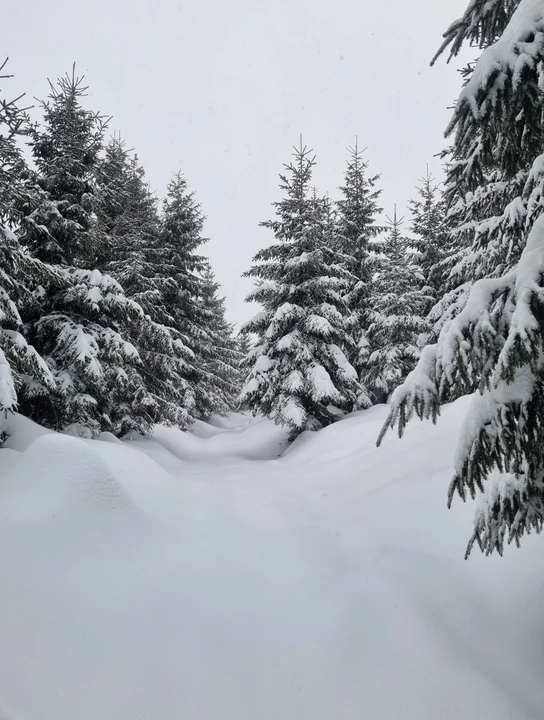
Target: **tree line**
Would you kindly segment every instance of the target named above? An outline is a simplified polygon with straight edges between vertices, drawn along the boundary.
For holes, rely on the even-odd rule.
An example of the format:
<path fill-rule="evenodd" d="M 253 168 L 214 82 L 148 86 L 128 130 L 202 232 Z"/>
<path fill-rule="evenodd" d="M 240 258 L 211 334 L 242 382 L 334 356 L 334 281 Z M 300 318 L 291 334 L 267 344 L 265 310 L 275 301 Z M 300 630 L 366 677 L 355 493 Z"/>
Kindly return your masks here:
<path fill-rule="evenodd" d="M 283 198 L 274 205 L 276 218 L 261 224 L 273 233 L 274 243 L 258 252 L 245 276 L 254 279 L 255 286 L 247 300 L 259 302 L 263 309 L 240 330 L 253 341 L 245 365 L 249 371 L 242 393 L 242 403 L 289 427 L 291 440 L 303 431 L 321 429 L 348 413 L 384 402 L 415 366 L 435 327 L 428 315 L 441 296 L 451 252 L 443 191 L 428 171 L 411 202 L 408 233 L 403 232 L 403 221 L 395 212 L 380 225 L 380 176 L 371 174 L 363 152 L 356 146 L 351 149 L 337 200 L 319 194 L 311 181 L 316 157 L 301 141 L 280 179 Z"/>
<path fill-rule="evenodd" d="M 32 124 L 20 98 L 0 101 L 0 405 L 2 414 L 17 410 L 47 427 L 92 435 L 108 430 L 119 437 L 133 431 L 147 433 L 157 421 L 187 427 L 191 421 L 235 408 L 241 382 L 240 349 L 225 315 L 224 302 L 207 257 L 202 254 L 204 216 L 182 173 L 174 173 L 161 206 L 150 190 L 138 158 L 117 135 L 106 140 L 108 119 L 84 106 L 86 88 L 74 70 L 51 85 L 49 97 L 41 103 L 41 122 Z M 30 148 L 31 162 L 25 161 L 24 144 Z"/>

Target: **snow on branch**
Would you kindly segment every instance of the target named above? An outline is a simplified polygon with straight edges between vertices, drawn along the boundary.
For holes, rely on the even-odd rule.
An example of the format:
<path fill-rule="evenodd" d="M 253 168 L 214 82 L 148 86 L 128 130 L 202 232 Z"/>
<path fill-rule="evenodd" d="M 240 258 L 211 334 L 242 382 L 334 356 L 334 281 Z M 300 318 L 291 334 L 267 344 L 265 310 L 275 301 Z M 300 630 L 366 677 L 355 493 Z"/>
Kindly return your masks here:
<path fill-rule="evenodd" d="M 460 126 L 460 133 L 464 134 L 463 128 L 468 112 L 480 123 L 491 114 L 507 92 L 526 91 L 526 71 L 536 74 L 537 65 L 542 59 L 544 52 L 544 6 L 541 0 L 521 0 L 508 25 L 497 42 L 485 49 L 476 64 L 471 77 L 461 93 L 446 134 L 449 134 L 456 126 Z"/>

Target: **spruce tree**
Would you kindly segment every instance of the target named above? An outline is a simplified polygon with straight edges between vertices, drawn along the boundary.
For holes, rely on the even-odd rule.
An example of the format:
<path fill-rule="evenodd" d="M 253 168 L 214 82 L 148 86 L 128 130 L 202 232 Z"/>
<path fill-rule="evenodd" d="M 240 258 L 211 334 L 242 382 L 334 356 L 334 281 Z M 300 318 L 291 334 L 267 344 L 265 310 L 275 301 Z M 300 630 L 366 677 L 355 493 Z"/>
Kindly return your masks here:
<path fill-rule="evenodd" d="M 97 167 L 97 179 L 100 189 L 98 208 L 99 225 L 108 242 L 105 246 L 106 252 L 102 259 L 104 269 L 120 282 L 129 298 L 143 309 L 141 321 L 131 328 L 131 341 L 138 348 L 142 363 L 140 372 L 148 394 L 152 401 L 147 410 L 152 422 L 163 422 L 186 426 L 191 420 L 194 410 L 194 393 L 192 387 L 195 381 L 194 358 L 170 311 L 169 303 L 176 286 L 170 251 L 163 243 L 157 204 L 145 180 L 145 174 L 136 156 L 129 153 L 120 137 L 113 137 L 107 145 L 104 157 Z"/>
<path fill-rule="evenodd" d="M 284 198 L 275 204 L 276 218 L 261 225 L 274 233 L 276 243 L 260 251 L 254 258 L 254 266 L 245 274 L 258 281 L 247 301 L 258 301 L 264 309 L 242 328 L 243 333 L 255 333 L 257 340 L 248 357 L 250 372 L 241 397 L 242 403 L 269 417 L 275 422 L 289 427 L 291 440 L 305 430 L 316 430 L 332 423 L 344 412 L 352 409 L 358 392 L 357 374 L 341 348 L 351 348 L 351 339 L 347 330 L 347 306 L 342 298 L 347 288 L 346 272 L 335 249 L 326 241 L 326 204 L 311 194 L 311 180 L 315 159 L 302 144 L 294 153 L 294 161 L 285 167 L 287 172 L 280 176 Z"/>
<path fill-rule="evenodd" d="M 368 176 L 368 161 L 363 160 L 363 153 L 356 142 L 354 147 L 349 149 L 350 156 L 344 178 L 344 184 L 340 189 L 342 196 L 336 204 L 336 213 L 337 249 L 343 256 L 344 265 L 350 274 L 345 297 L 350 312 L 349 329 L 353 339 L 353 346 L 347 357 L 358 372 L 361 385 L 357 405 L 361 408 L 369 407 L 372 403 L 369 390 L 363 380 L 363 372 L 368 352 L 368 335 L 370 303 L 374 270 L 373 265 L 372 241 L 385 229 L 376 224 L 376 218 L 382 211 L 378 204 L 381 190 L 375 188 L 380 175 Z"/>
<path fill-rule="evenodd" d="M 80 267 L 88 267 L 96 251 L 97 236 L 94 231 L 94 219 L 96 192 L 93 173 L 102 145 L 103 136 L 107 121 L 99 114 L 84 108 L 81 102 L 88 88 L 83 85 L 83 78 L 75 77 L 75 66 L 71 74 L 59 79 L 56 86 L 50 83 L 51 92 L 48 99 L 42 103 L 44 118 L 44 128 L 35 130 L 32 139 L 32 153 L 38 172 L 38 184 L 42 192 L 39 204 L 34 211 L 24 218 L 24 242 L 34 257 L 51 264 Z"/>
<path fill-rule="evenodd" d="M 373 403 L 385 402 L 393 391 L 415 366 L 420 355 L 419 338 L 428 328 L 424 316 L 429 300 L 417 260 L 417 256 L 409 251 L 409 241 L 402 233 L 402 219 L 397 219 L 396 206 L 393 219 L 388 221 L 390 229 L 381 244 L 380 267 L 375 280 L 368 315 L 368 353 L 363 366 L 362 379 Z"/>
<path fill-rule="evenodd" d="M 410 230 L 415 237 L 411 239 L 410 244 L 418 251 L 418 261 L 429 298 L 428 303 L 422 314 L 426 315 L 444 294 L 447 274 L 444 261 L 449 254 L 450 239 L 446 219 L 447 208 L 439 185 L 427 169 L 427 173 L 421 180 L 417 189 L 418 197 L 409 203 L 411 218 Z"/>
<path fill-rule="evenodd" d="M 34 290 L 35 304 L 24 317 L 27 338 L 45 360 L 56 382 L 54 393 L 44 384 L 25 381 L 20 393 L 20 405 L 22 412 L 50 427 L 61 430 L 73 424 L 86 426 L 93 431 L 108 429 L 120 434 L 133 427 L 144 430 L 150 425 L 147 415 L 133 419 L 115 399 L 120 393 L 146 406 L 147 401 L 138 371 L 141 362 L 136 349 L 127 339 L 127 329 L 140 321 L 142 310 L 127 299 L 118 283 L 95 269 L 88 269 L 101 236 L 97 231 L 95 210 L 96 198 L 94 171 L 101 145 L 105 122 L 99 115 L 85 109 L 81 101 L 87 90 L 73 72 L 52 85 L 49 99 L 43 103 L 44 125 L 32 131 L 31 146 L 37 170 L 37 197 L 33 207 L 26 208 L 20 220 L 19 239 L 35 258 L 56 268 L 48 281 Z"/>
<path fill-rule="evenodd" d="M 20 103 L 24 95 L 9 100 L 1 94 L 0 99 L 0 158 L 0 224 L 11 228 L 15 227 L 18 221 L 21 207 L 28 206 L 31 201 L 33 184 L 32 176 L 21 151 L 21 142 L 31 133 L 31 125 L 27 112 L 28 108 L 22 108 Z M 4 72 L 8 59 L 0 65 L 0 73 Z M 0 80 L 10 79 L 12 75 L 0 74 Z"/>
<path fill-rule="evenodd" d="M 213 413 L 225 415 L 237 408 L 240 389 L 239 384 L 239 367 L 241 355 L 234 337 L 232 327 L 225 318 L 224 298 L 219 296 L 220 285 L 215 281 L 215 275 L 208 261 L 205 267 L 203 275 L 203 285 L 202 304 L 209 314 L 206 326 L 207 341 L 204 345 L 204 352 L 202 360 L 203 372 L 202 382 L 207 385 L 206 397 L 209 403 L 205 416 L 209 417 Z"/>
<path fill-rule="evenodd" d="M 37 351 L 26 339 L 23 317 L 28 312 L 35 309 L 38 304 L 32 290 L 40 284 L 51 280 L 55 273 L 41 262 L 33 260 L 19 245 L 17 239 L 9 229 L 0 227 L 0 434 L 3 419 L 7 412 L 13 412 L 18 409 L 23 385 L 28 393 L 35 387 L 40 387 L 51 393 L 55 388 L 55 381 L 46 363 Z"/>
<path fill-rule="evenodd" d="M 178 172 L 172 178 L 168 185 L 161 216 L 160 244 L 167 257 L 168 267 L 168 281 L 164 294 L 165 307 L 171 319 L 172 326 L 181 334 L 193 358 L 190 377 L 194 394 L 194 413 L 196 417 L 207 418 L 214 409 L 214 391 L 208 381 L 206 366 L 213 341 L 207 330 L 209 324 L 213 323 L 214 312 L 201 301 L 206 292 L 204 276 L 207 271 L 207 258 L 199 253 L 199 249 L 207 241 L 203 236 L 204 218 L 200 207 L 184 176 Z"/>
<path fill-rule="evenodd" d="M 541 38 L 544 31 L 544 8 L 531 0 L 483 2 L 473 0 L 463 18 L 448 30 L 442 50 L 451 42 L 454 55 L 466 40 L 478 42 L 484 49 L 459 97 L 448 132 L 454 135 L 453 160 L 464 164 L 465 190 L 487 203 L 485 177 L 497 177 L 492 200 L 498 207 L 492 221 L 473 236 L 473 254 L 484 252 L 483 238 L 490 244 L 496 267 L 488 267 L 485 278 L 475 280 L 461 312 L 443 326 L 437 344 L 425 348 L 418 367 L 394 396 L 386 428 L 398 423 L 401 435 L 407 420 L 414 414 L 437 419 L 441 404 L 468 388 L 478 387 L 460 443 L 455 464 L 455 474 L 449 489 L 449 503 L 457 493 L 462 499 L 482 493 L 467 554 L 476 541 L 484 552 L 503 551 L 505 542 L 518 541 L 526 532 L 541 530 L 544 514 L 544 456 L 541 440 L 544 423 L 544 376 L 542 365 L 544 302 L 544 223 L 543 206 L 544 161 L 541 153 L 544 128 L 542 121 L 544 98 L 540 82 L 544 69 L 544 53 Z M 515 189 L 524 174 L 527 179 L 516 196 Z M 477 162 L 468 162 L 477 146 Z M 507 197 L 501 196 L 505 181 L 508 185 Z"/>
<path fill-rule="evenodd" d="M 239 411 L 248 409 L 247 403 L 241 402 L 241 395 L 247 379 L 248 372 L 248 368 L 250 364 L 249 357 L 253 346 L 251 336 L 247 333 L 239 332 L 236 337 L 236 342 L 238 351 L 237 378 L 236 382 L 237 388 L 237 402 L 236 406 Z"/>
<path fill-rule="evenodd" d="M 113 137 L 106 146 L 104 158 L 98 163 L 96 174 L 100 194 L 97 209 L 100 228 L 108 239 L 107 254 L 101 261 L 100 267 L 114 276 L 126 290 L 128 295 L 139 302 L 147 314 L 154 306 L 157 313 L 163 313 L 163 320 L 167 317 L 156 283 L 161 281 L 157 269 L 164 264 L 159 240 L 160 224 L 157 203 L 146 181 L 144 169 L 140 165 L 136 155 L 132 155 L 125 149 L 124 142 L 118 137 Z"/>
<path fill-rule="evenodd" d="M 143 170 L 137 166 L 137 159 L 131 156 L 119 134 L 114 134 L 105 145 L 103 154 L 99 158 L 94 172 L 97 187 L 98 199 L 96 210 L 99 226 L 104 240 L 101 244 L 96 263 L 97 268 L 106 269 L 112 261 L 127 253 L 126 235 L 130 233 L 131 226 L 137 226 L 133 219 L 135 213 L 133 209 L 134 196 L 138 197 L 140 186 L 143 182 Z"/>
<path fill-rule="evenodd" d="M 240 361 L 241 363 L 246 359 L 250 352 L 252 347 L 251 338 L 249 334 L 243 333 L 241 332 L 236 336 L 238 351 L 240 355 Z"/>
<path fill-rule="evenodd" d="M 16 225 L 19 213 L 18 208 L 30 202 L 29 171 L 23 158 L 18 140 L 24 139 L 28 134 L 30 127 L 25 111 L 18 104 L 20 97 L 12 101 L 0 96 L 0 126 L 3 130 L 0 136 L 0 440 L 2 435 L 2 423 L 8 412 L 14 412 L 18 407 L 18 398 L 24 377 L 27 384 L 38 384 L 52 391 L 55 385 L 53 377 L 44 361 L 32 345 L 25 339 L 23 320 L 20 314 L 37 305 L 32 289 L 49 280 L 53 272 L 41 262 L 32 259 L 19 244 L 17 238 L 6 225 Z M 1 73 L 6 64 L 6 60 L 0 68 Z M 1 75 L 0 80 L 10 76 Z"/>

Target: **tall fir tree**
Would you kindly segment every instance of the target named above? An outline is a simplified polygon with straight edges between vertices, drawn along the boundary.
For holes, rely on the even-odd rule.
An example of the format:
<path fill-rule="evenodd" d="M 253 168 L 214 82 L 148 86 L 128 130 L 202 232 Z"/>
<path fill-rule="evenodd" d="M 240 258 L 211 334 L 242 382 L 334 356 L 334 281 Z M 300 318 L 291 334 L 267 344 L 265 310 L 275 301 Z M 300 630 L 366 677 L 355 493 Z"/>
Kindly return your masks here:
<path fill-rule="evenodd" d="M 239 332 L 236 337 L 239 355 L 241 364 L 248 356 L 252 348 L 252 343 L 250 335 L 246 333 Z"/>
<path fill-rule="evenodd" d="M 136 157 L 127 151 L 119 136 L 112 138 L 106 147 L 104 156 L 98 164 L 96 176 L 100 191 L 98 207 L 99 224 L 108 242 L 103 246 L 106 250 L 102 258 L 102 267 L 120 282 L 129 298 L 143 308 L 143 315 L 139 324 L 131 328 L 131 340 L 138 349 L 142 362 L 141 373 L 148 395 L 153 401 L 147 405 L 147 412 L 151 422 L 164 422 L 185 426 L 192 420 L 194 409 L 194 357 L 186 344 L 184 335 L 176 327 L 168 303 L 177 283 L 172 276 L 173 271 L 169 249 L 162 244 L 161 223 L 157 210 L 157 204 L 145 180 L 145 174 Z"/>
<path fill-rule="evenodd" d="M 3 93 L 0 97 L 0 126 L 2 130 L 0 134 L 0 224 L 12 228 L 16 226 L 20 216 L 21 208 L 29 205 L 33 196 L 33 178 L 21 150 L 21 142 L 25 140 L 31 132 L 32 127 L 27 112 L 28 108 L 21 108 L 21 101 L 24 95 L 8 100 Z M 7 57 L 0 66 L 0 82 L 9 79 L 11 75 L 1 74 L 7 66 Z"/>
<path fill-rule="evenodd" d="M 88 269 L 100 241 L 95 214 L 96 193 L 94 172 L 103 137 L 104 121 L 99 115 L 84 108 L 81 102 L 87 90 L 74 71 L 51 86 L 50 98 L 43 103 L 44 127 L 33 130 L 31 146 L 37 170 L 36 177 L 38 193 L 34 206 L 21 215 L 18 237 L 34 258 L 55 267 L 56 272 L 34 291 L 35 302 L 24 318 L 27 338 L 46 361 L 56 382 L 54 393 L 45 383 L 24 382 L 19 399 L 22 412 L 55 429 L 63 429 L 72 424 L 83 425 L 94 431 L 108 429 L 120 434 L 134 426 L 134 421 L 112 400 L 119 391 L 146 403 L 145 392 L 137 372 L 141 362 L 136 349 L 127 339 L 128 328 L 139 321 L 142 313 L 139 307 L 127 299 L 117 282 L 96 270 Z M 147 429 L 148 421 L 142 417 L 137 429 Z"/>
<path fill-rule="evenodd" d="M 347 330 L 347 308 L 343 296 L 347 288 L 347 273 L 335 248 L 325 241 L 327 206 L 311 193 L 312 170 L 316 161 L 301 141 L 300 149 L 295 149 L 293 162 L 285 166 L 287 172 L 280 176 L 284 199 L 275 203 L 276 219 L 261 224 L 274 233 L 276 243 L 260 251 L 254 258 L 254 266 L 245 274 L 257 280 L 256 288 L 248 297 L 248 301 L 258 301 L 264 309 L 242 328 L 243 333 L 255 333 L 257 340 L 248 358 L 250 372 L 241 397 L 242 403 L 269 417 L 275 422 L 289 427 L 291 440 L 305 430 L 317 430 L 336 421 L 343 411 L 352 410 L 358 391 L 357 374 L 341 348 L 351 349 L 351 339 Z"/>
<path fill-rule="evenodd" d="M 19 141 L 27 137 L 30 127 L 26 113 L 18 104 L 21 96 L 12 101 L 0 96 L 0 126 L 2 130 L 0 137 L 0 441 L 3 434 L 3 423 L 8 414 L 17 410 L 19 394 L 25 378 L 27 383 L 39 384 L 53 392 L 55 381 L 47 365 L 33 346 L 28 343 L 24 335 L 24 325 L 21 314 L 37 305 L 32 289 L 46 283 L 54 272 L 42 263 L 31 258 L 20 245 L 17 239 L 8 226 L 15 226 L 19 216 L 19 208 L 32 202 L 28 170 L 21 151 Z M 7 59 L 0 68 L 0 74 L 6 67 Z M 0 75 L 0 81 L 10 76 Z"/>
<path fill-rule="evenodd" d="M 428 329 L 424 316 L 430 299 L 415 254 L 410 252 L 410 242 L 402 233 L 403 218 L 399 219 L 395 208 L 393 219 L 389 220 L 389 230 L 381 245 L 380 267 L 375 280 L 368 315 L 368 350 L 362 373 L 363 383 L 373 403 L 386 402 L 391 393 L 406 377 L 415 366 L 420 355 L 419 338 Z"/>
<path fill-rule="evenodd" d="M 427 315 L 445 292 L 447 270 L 444 262 L 450 253 L 450 237 L 446 220 L 447 212 L 446 204 L 440 186 L 427 168 L 426 175 L 421 179 L 420 184 L 417 188 L 417 198 L 410 201 L 409 206 L 411 217 L 410 230 L 414 237 L 410 241 L 412 246 L 417 250 L 418 256 L 417 260 L 421 270 L 429 299 L 427 306 L 422 314 Z"/>
<path fill-rule="evenodd" d="M 237 409 L 240 389 L 239 384 L 239 366 L 241 358 L 241 354 L 233 334 L 233 327 L 226 321 L 225 313 L 224 298 L 219 296 L 220 285 L 216 282 L 214 273 L 208 261 L 205 266 L 203 277 L 203 284 L 202 305 L 208 311 L 209 317 L 206 326 L 207 341 L 204 346 L 203 365 L 203 381 L 208 387 L 206 395 L 209 400 L 209 406 L 206 413 L 208 417 L 213 413 L 221 415 L 225 415 Z"/>
<path fill-rule="evenodd" d="M 401 435 L 407 420 L 414 414 L 437 419 L 441 404 L 460 392 L 478 387 L 460 443 L 449 493 L 449 503 L 457 493 L 462 499 L 482 493 L 467 554 L 476 541 L 484 552 L 503 551 L 505 542 L 518 541 L 526 532 L 542 530 L 544 511 L 544 456 L 541 440 L 544 424 L 544 374 L 542 364 L 544 297 L 544 157 L 542 153 L 544 97 L 540 80 L 544 71 L 544 7 L 533 0 L 484 2 L 473 0 L 462 18 L 448 29 L 441 51 L 451 44 L 453 56 L 466 41 L 476 41 L 484 48 L 461 93 L 447 132 L 455 134 L 452 155 L 463 171 L 460 202 L 475 198 L 487 211 L 495 206 L 493 217 L 473 234 L 472 253 L 485 276 L 474 282 L 459 314 L 443 325 L 437 344 L 426 347 L 416 370 L 394 395 L 386 428 L 398 423 Z M 496 186 L 487 187 L 488 177 L 496 178 Z M 487 248 L 489 260 L 480 265 Z"/>
<path fill-rule="evenodd" d="M 236 340 L 239 357 L 237 368 L 237 409 L 241 411 L 248 409 L 247 403 L 241 402 L 241 395 L 247 379 L 248 373 L 248 368 L 250 364 L 249 357 L 253 346 L 251 337 L 249 333 L 238 332 L 236 336 Z"/>
<path fill-rule="evenodd" d="M 45 127 L 34 131 L 31 144 L 33 157 L 38 171 L 37 180 L 42 193 L 39 204 L 32 213 L 24 218 L 24 242 L 34 257 L 51 264 L 80 267 L 92 267 L 91 260 L 95 254 L 98 238 L 95 232 L 94 216 L 96 199 L 96 189 L 93 172 L 102 148 L 102 142 L 107 120 L 100 115 L 83 107 L 82 102 L 88 88 L 83 85 L 83 78 L 76 77 L 74 67 L 72 73 L 59 79 L 56 86 L 50 83 L 51 92 L 48 99 L 42 103 Z"/>
<path fill-rule="evenodd" d="M 361 408 L 369 407 L 372 403 L 369 390 L 363 380 L 363 373 L 368 353 L 368 330 L 370 322 L 370 303 L 374 270 L 371 243 L 385 228 L 376 224 L 377 216 L 383 211 L 378 202 L 382 191 L 375 187 L 380 175 L 368 176 L 368 161 L 365 161 L 356 141 L 355 146 L 349 149 L 350 154 L 344 178 L 344 184 L 340 189 L 342 197 L 336 204 L 337 248 L 342 255 L 345 266 L 350 274 L 345 297 L 350 312 L 349 321 L 349 329 L 354 341 L 351 349 L 348 353 L 348 358 L 358 373 L 361 385 L 357 405 Z"/>
<path fill-rule="evenodd" d="M 25 314 L 34 309 L 37 303 L 32 290 L 41 283 L 50 281 L 54 272 L 42 263 L 33 259 L 20 247 L 16 237 L 9 229 L 0 226 L 0 439 L 2 435 L 2 426 L 8 412 L 15 412 L 19 407 L 20 396 L 22 387 L 40 386 L 50 393 L 55 391 L 55 380 L 45 361 L 26 338 L 23 318 Z"/>
<path fill-rule="evenodd" d="M 179 172 L 174 174 L 168 186 L 161 217 L 160 243 L 168 259 L 170 282 L 164 296 L 166 308 L 172 320 L 173 327 L 182 334 L 194 360 L 191 369 L 191 377 L 194 393 L 194 412 L 196 417 L 207 418 L 213 412 L 214 400 L 211 386 L 206 380 L 207 376 L 206 365 L 213 341 L 207 331 L 208 325 L 213 322 L 214 314 L 201 300 L 207 293 L 204 277 L 208 267 L 207 258 L 198 252 L 206 240 L 203 236 L 204 219 L 201 208 L 183 175 Z"/>

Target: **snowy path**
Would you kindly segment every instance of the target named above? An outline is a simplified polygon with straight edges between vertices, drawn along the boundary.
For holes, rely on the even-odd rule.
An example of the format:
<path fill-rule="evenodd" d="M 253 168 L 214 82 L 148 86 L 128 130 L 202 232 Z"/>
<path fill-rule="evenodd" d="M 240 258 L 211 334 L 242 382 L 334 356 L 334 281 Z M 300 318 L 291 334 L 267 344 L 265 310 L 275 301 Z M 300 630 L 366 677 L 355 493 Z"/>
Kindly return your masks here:
<path fill-rule="evenodd" d="M 354 416 L 320 433 L 303 437 L 276 461 L 285 434 L 266 422 L 236 416 L 218 427 L 199 424 L 192 435 L 161 428 L 153 439 L 128 443 L 83 441 L 42 432 L 19 418 L 7 448 L 0 453 L 0 717 L 4 720 L 186 720 L 459 720 L 542 720 L 544 699 L 540 669 L 544 656 L 542 538 L 529 538 L 520 552 L 512 549 L 505 558 L 462 560 L 473 508 L 457 504 L 453 512 L 445 510 L 445 495 L 455 443 L 467 400 L 449 407 L 437 428 L 415 424 L 401 443 L 391 436 L 380 451 L 373 444 L 385 412 L 382 407 Z"/>

